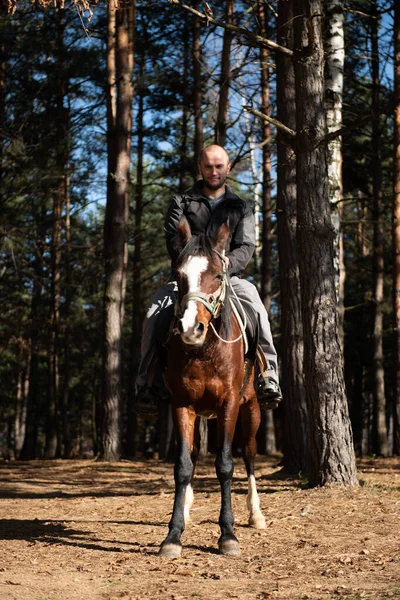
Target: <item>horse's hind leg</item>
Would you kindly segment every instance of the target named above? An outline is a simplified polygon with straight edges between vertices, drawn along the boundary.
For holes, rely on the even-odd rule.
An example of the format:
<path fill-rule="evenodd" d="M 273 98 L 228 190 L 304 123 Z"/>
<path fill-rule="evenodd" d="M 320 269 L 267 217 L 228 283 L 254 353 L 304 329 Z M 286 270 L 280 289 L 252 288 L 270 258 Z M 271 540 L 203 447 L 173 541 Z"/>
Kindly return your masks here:
<path fill-rule="evenodd" d="M 218 414 L 218 449 L 215 463 L 217 476 L 221 487 L 221 508 L 219 520 L 221 535 L 218 541 L 219 550 L 222 554 L 235 555 L 240 554 L 239 544 L 233 530 L 234 520 L 231 501 L 231 483 L 233 474 L 234 466 L 232 454 L 232 441 L 237 418 L 238 410 L 237 406 L 230 408 L 226 408 L 223 414 Z"/>
<path fill-rule="evenodd" d="M 254 399 L 246 403 L 241 406 L 242 425 L 244 444 L 244 458 L 248 479 L 248 485 L 247 506 L 249 513 L 249 526 L 259 529 L 264 529 L 266 526 L 265 519 L 260 509 L 259 499 L 256 486 L 256 482 L 254 472 L 254 461 L 256 453 L 256 434 L 260 424 L 261 418 L 260 407 L 256 397 Z"/>
<path fill-rule="evenodd" d="M 193 435 L 194 419 L 186 409 L 181 408 L 176 410 L 175 422 L 178 446 L 177 451 L 177 456 L 174 469 L 175 489 L 175 497 L 173 511 L 169 526 L 169 531 L 168 535 L 161 545 L 159 555 L 169 558 L 178 558 L 181 553 L 182 547 L 180 539 L 185 526 L 185 499 L 187 490 L 192 478 L 193 466 L 191 455 L 193 443 Z"/>

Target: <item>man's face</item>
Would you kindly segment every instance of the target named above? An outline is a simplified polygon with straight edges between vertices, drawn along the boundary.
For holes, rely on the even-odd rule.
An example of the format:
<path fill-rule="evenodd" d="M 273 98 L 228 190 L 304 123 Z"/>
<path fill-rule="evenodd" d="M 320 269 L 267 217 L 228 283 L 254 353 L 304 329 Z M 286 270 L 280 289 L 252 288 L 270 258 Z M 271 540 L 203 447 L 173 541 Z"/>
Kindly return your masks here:
<path fill-rule="evenodd" d="M 206 186 L 209 190 L 216 191 L 224 187 L 227 176 L 230 170 L 230 166 L 228 156 L 222 148 L 212 147 L 204 151 L 199 166 L 199 170 Z"/>

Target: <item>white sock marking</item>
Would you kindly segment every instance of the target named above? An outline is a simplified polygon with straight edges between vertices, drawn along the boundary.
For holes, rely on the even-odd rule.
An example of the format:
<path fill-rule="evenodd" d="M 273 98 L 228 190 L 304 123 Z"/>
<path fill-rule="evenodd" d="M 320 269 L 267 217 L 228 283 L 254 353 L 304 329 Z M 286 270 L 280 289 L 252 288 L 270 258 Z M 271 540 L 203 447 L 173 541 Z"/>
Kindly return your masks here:
<path fill-rule="evenodd" d="M 194 498 L 193 489 L 191 485 L 192 484 L 189 484 L 186 489 L 185 495 L 184 506 L 184 517 L 185 525 L 190 519 L 190 510 L 193 503 Z"/>
<path fill-rule="evenodd" d="M 248 479 L 248 486 L 247 505 L 249 512 L 249 525 L 258 529 L 264 529 L 266 526 L 265 519 L 260 509 L 259 499 L 256 487 L 255 475 L 250 475 Z"/>

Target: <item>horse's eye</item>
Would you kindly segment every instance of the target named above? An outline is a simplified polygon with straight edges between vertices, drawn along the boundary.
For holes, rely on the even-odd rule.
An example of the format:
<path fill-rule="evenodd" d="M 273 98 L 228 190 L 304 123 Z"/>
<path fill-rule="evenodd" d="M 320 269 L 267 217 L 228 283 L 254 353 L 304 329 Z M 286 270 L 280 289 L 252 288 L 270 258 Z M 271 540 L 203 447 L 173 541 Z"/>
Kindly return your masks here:
<path fill-rule="evenodd" d="M 223 278 L 223 274 L 220 273 L 220 274 L 215 275 L 214 279 L 218 280 L 222 280 Z"/>

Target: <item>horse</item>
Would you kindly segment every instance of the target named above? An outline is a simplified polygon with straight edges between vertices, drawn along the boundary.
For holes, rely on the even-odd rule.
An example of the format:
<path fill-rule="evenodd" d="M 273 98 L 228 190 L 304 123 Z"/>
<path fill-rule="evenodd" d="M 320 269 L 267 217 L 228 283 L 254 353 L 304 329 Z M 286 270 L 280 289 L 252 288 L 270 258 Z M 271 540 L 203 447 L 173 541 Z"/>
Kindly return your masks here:
<path fill-rule="evenodd" d="M 221 492 L 219 553 L 227 555 L 240 555 L 239 543 L 234 532 L 234 520 L 231 501 L 231 485 L 234 468 L 232 453 L 232 441 L 240 410 L 244 442 L 244 461 L 248 478 L 247 506 L 249 513 L 249 525 L 258 529 L 265 529 L 265 519 L 260 509 L 254 473 L 254 460 L 256 452 L 256 434 L 261 420 L 260 409 L 254 387 L 254 365 L 245 362 L 243 334 L 234 310 L 231 310 L 229 280 L 224 253 L 229 235 L 229 220 L 222 224 L 213 238 L 203 234 L 193 237 L 188 221 L 183 217 L 179 223 L 178 230 L 182 249 L 176 263 L 178 297 L 175 306 L 175 326 L 166 344 L 167 364 L 164 373 L 165 384 L 170 394 L 177 444 L 177 451 L 174 469 L 175 495 L 172 515 L 169 524 L 169 532 L 158 552 L 163 557 L 178 558 L 182 552 L 181 536 L 189 519 L 193 496 L 192 483 L 199 445 L 199 416 L 216 417 L 218 434 L 215 466 Z"/>

